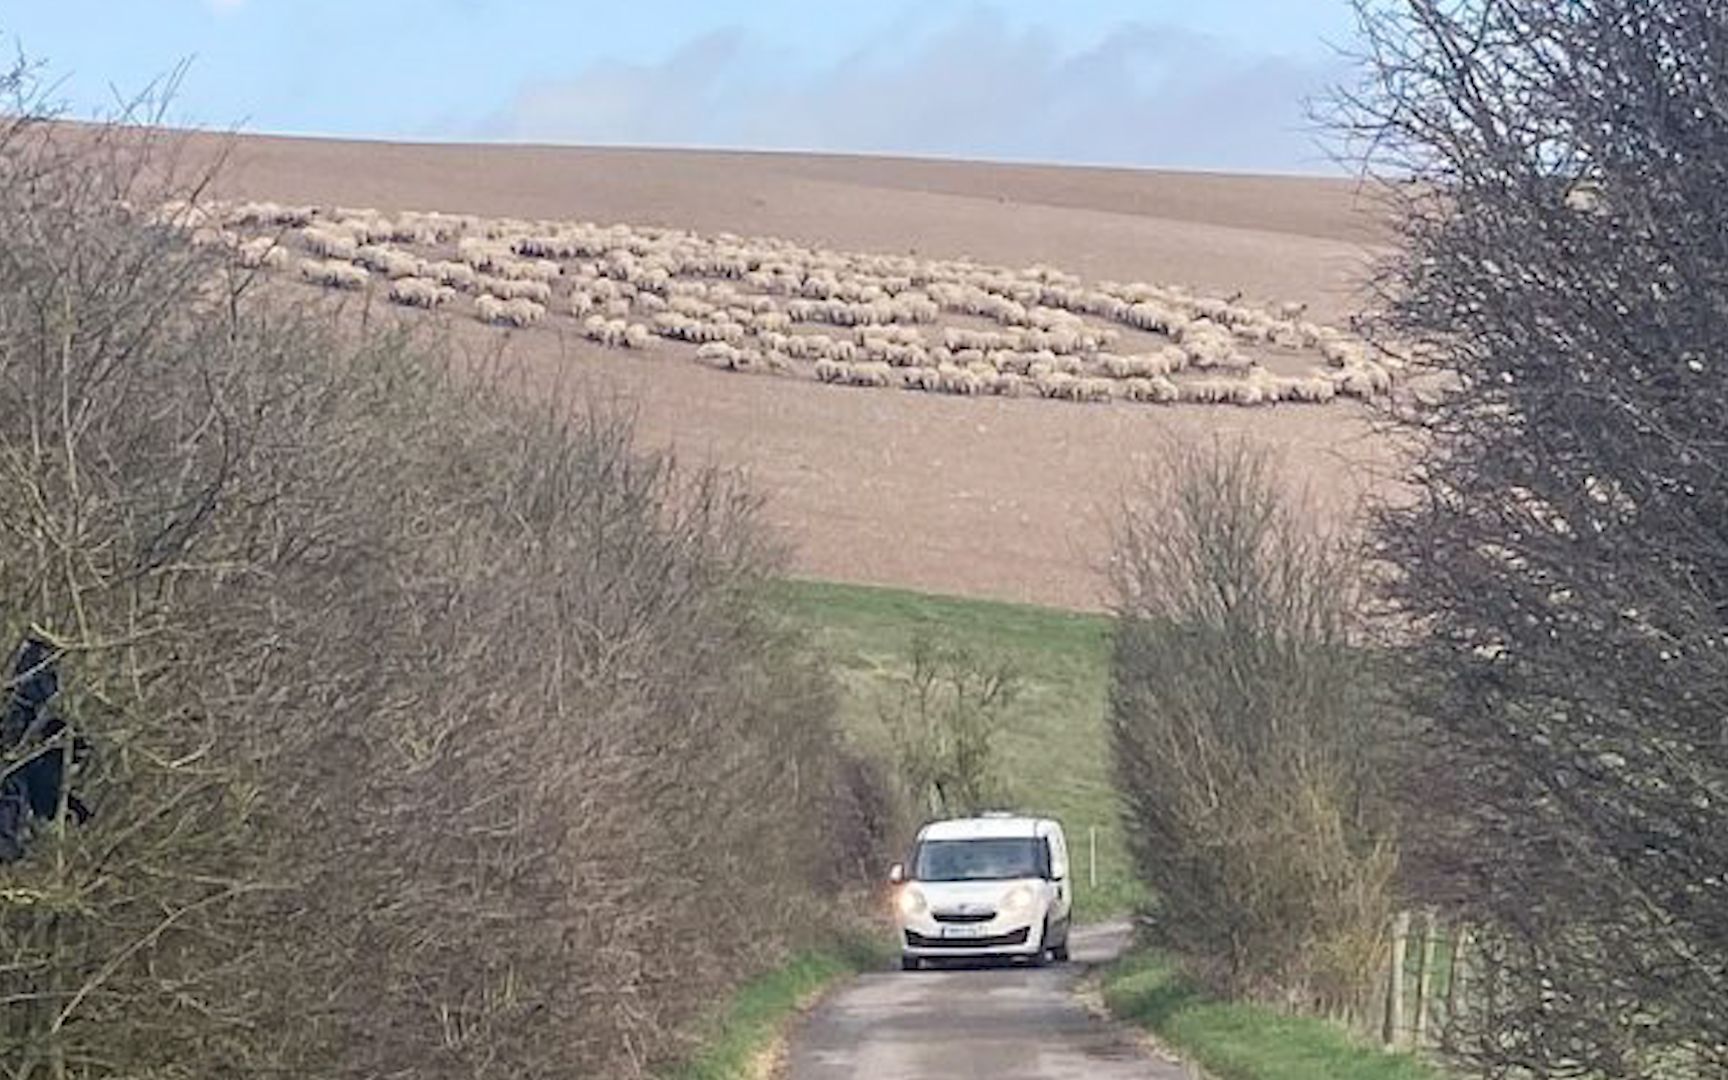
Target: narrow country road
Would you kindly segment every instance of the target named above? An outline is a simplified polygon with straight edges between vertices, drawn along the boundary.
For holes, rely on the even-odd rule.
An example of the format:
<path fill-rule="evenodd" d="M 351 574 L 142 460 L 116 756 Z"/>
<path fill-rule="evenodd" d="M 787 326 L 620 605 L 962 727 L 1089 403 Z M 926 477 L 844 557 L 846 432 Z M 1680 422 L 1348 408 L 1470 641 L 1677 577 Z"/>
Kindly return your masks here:
<path fill-rule="evenodd" d="M 1087 1010 L 1074 991 L 1088 964 L 1103 962 L 1117 955 L 1130 937 L 1126 923 L 1076 930 L 1073 939 L 1074 963 L 1041 969 L 1018 967 L 974 967 L 865 975 L 817 1006 L 793 1034 L 787 1060 L 789 1080 L 1106 1080 L 1190 1080 L 1185 1067 L 1154 1059 L 1137 1042 Z"/>

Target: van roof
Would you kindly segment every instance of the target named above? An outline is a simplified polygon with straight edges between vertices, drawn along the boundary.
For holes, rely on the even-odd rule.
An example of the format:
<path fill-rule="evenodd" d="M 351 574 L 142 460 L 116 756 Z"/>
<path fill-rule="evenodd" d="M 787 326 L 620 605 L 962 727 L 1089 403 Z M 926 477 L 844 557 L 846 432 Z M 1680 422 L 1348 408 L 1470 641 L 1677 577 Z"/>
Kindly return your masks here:
<path fill-rule="evenodd" d="M 1029 838 L 1047 835 L 1058 828 L 1055 822 L 1049 819 L 1001 815 L 988 815 L 979 817 L 938 821 L 926 825 L 919 833 L 919 840 L 950 840 L 996 838 Z"/>

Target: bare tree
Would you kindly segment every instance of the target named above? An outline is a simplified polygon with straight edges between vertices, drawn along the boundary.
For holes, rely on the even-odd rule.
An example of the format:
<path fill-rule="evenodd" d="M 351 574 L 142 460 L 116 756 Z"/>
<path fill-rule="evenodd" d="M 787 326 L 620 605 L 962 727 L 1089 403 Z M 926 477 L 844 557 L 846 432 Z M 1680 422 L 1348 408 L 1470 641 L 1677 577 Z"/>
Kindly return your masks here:
<path fill-rule="evenodd" d="M 912 642 L 911 667 L 881 704 L 881 714 L 892 740 L 901 778 L 919 812 L 930 816 L 967 815 L 991 808 L 1003 794 L 995 747 L 1004 712 L 1017 691 L 1017 681 L 1008 664 L 987 661 L 970 650 L 920 635 Z"/>
<path fill-rule="evenodd" d="M 1375 663 L 1357 642 L 1360 563 L 1349 544 L 1320 533 L 1310 517 L 1287 505 L 1265 456 L 1240 445 L 1172 450 L 1169 464 L 1123 509 L 1113 554 L 1117 623 L 1112 668 L 1110 730 L 1129 846 L 1154 902 L 1158 937 L 1225 992 L 1332 1010 L 1362 1006 L 1383 955 L 1395 859 L 1392 825 L 1379 798 L 1380 720 Z"/>
<path fill-rule="evenodd" d="M 1360 85 L 1341 92 L 1334 117 L 1381 183 L 1401 249 L 1382 269 L 1378 334 L 1426 359 L 1423 401 L 1395 417 L 1411 457 L 1414 497 L 1386 509 L 1377 531 L 1396 573 L 1392 593 L 1415 636 L 1412 706 L 1427 722 L 1425 810 L 1440 821 L 1423 839 L 1424 876 L 1449 883 L 1453 900 L 1487 924 L 1476 1015 L 1453 1041 L 1487 1075 L 1720 1077 L 1728 1064 L 1728 742 L 1723 736 L 1728 700 L 1728 367 L 1728 236 L 1720 226 L 1728 211 L 1728 6 L 1715 0 L 1410 0 L 1359 6 L 1366 47 Z"/>

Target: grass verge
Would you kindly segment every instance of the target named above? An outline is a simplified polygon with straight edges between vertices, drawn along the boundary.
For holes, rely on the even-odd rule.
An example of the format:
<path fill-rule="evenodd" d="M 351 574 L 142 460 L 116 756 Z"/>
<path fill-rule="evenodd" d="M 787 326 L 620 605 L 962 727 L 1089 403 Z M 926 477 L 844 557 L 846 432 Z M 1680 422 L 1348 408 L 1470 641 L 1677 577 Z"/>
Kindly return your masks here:
<path fill-rule="evenodd" d="M 1218 1080 L 1442 1080 L 1443 1072 L 1410 1055 L 1390 1053 L 1365 1045 L 1335 1027 L 1318 1020 L 1281 1014 L 1265 1007 L 1211 1001 L 1183 977 L 1175 965 L 1157 952 L 1142 950 L 1130 954 L 1103 971 L 1103 1000 L 1113 1015 L 1147 1029 Z"/>
<path fill-rule="evenodd" d="M 1075 866 L 1077 918 L 1092 921 L 1128 911 L 1139 896 L 1122 840 L 1109 762 L 1105 717 L 1110 651 L 1110 620 L 1104 616 L 1023 605 L 929 595 L 901 590 L 790 580 L 776 586 L 776 598 L 784 610 L 810 628 L 848 689 L 842 715 L 851 735 L 867 747 L 886 752 L 887 738 L 878 707 L 896 677 L 906 671 L 913 639 L 920 630 L 1012 664 L 1020 680 L 1020 693 L 1008 712 L 997 743 L 1002 773 L 1015 809 L 1060 819 L 1068 833 Z M 1097 885 L 1090 883 L 1089 834 L 1097 829 Z"/>
<path fill-rule="evenodd" d="M 884 967 L 889 957 L 879 942 L 859 938 L 848 938 L 830 948 L 799 953 L 785 964 L 743 984 L 713 1023 L 697 1056 L 667 1073 L 667 1080 L 758 1080 L 762 1063 L 797 1012 L 838 980 L 864 970 Z"/>

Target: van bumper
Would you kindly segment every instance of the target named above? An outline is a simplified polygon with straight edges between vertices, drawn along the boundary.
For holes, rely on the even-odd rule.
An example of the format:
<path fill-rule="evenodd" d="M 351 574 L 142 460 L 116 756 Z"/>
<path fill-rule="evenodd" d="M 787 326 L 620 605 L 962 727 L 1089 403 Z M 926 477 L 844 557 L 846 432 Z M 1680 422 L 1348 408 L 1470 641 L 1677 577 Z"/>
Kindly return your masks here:
<path fill-rule="evenodd" d="M 902 928 L 902 951 L 905 956 L 923 959 L 949 957 L 1010 956 L 1036 956 L 1045 949 L 1040 926 L 1023 926 L 1012 930 L 1000 931 L 981 936 L 956 938 L 933 936 L 930 931 L 941 932 L 939 927 L 928 928 L 923 932 L 910 928 Z"/>

